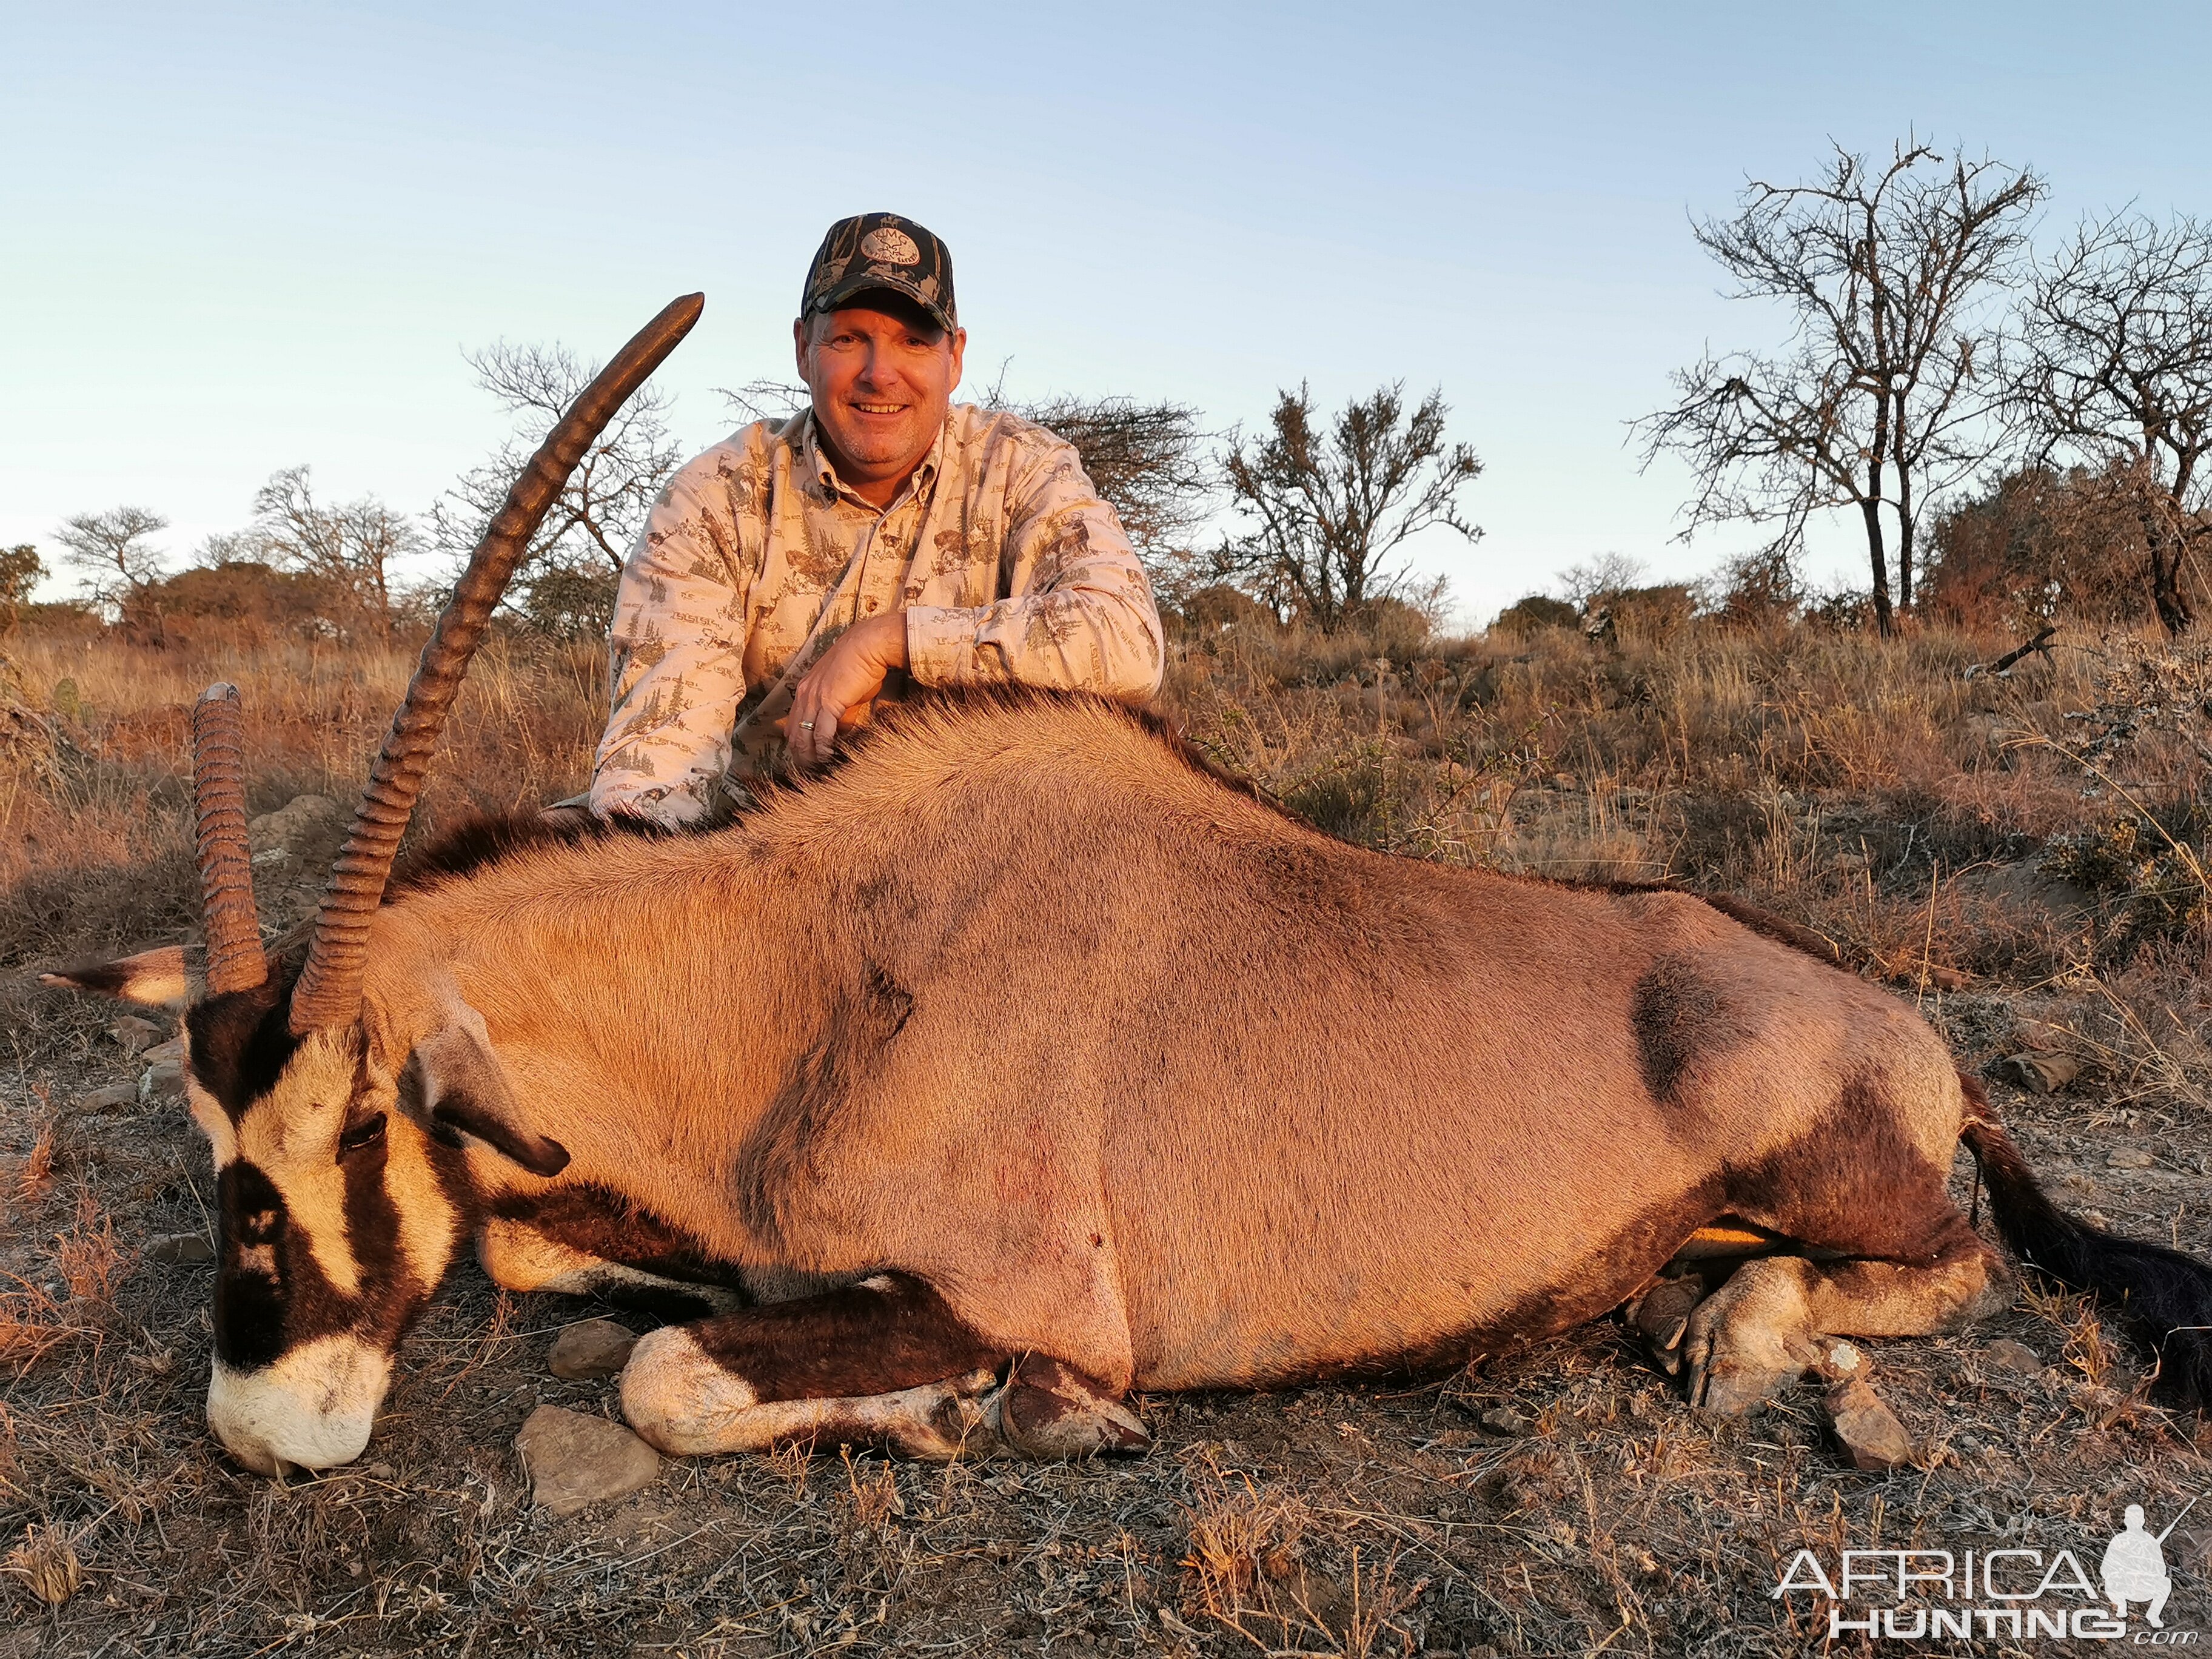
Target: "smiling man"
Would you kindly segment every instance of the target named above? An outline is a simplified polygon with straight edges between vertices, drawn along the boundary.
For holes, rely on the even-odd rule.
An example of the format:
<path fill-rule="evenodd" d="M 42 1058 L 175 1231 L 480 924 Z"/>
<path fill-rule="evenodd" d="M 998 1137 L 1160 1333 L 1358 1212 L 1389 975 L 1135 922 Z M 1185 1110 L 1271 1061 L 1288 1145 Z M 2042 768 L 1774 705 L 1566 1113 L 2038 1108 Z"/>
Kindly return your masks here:
<path fill-rule="evenodd" d="M 1158 685 L 1163 634 L 1148 581 L 1112 509 L 1097 496 L 1073 447 L 1030 421 L 952 403 L 967 339 L 957 319 L 949 252 L 931 232 L 895 215 L 872 212 L 833 225 L 810 265 L 793 331 L 799 372 L 811 393 L 811 407 L 786 421 L 754 422 L 686 465 L 663 494 L 623 571 L 610 637 L 614 708 L 596 759 L 589 808 L 682 824 L 709 815 L 750 778 L 822 763 L 877 698 L 921 686 L 1018 684 L 1146 697 Z"/>

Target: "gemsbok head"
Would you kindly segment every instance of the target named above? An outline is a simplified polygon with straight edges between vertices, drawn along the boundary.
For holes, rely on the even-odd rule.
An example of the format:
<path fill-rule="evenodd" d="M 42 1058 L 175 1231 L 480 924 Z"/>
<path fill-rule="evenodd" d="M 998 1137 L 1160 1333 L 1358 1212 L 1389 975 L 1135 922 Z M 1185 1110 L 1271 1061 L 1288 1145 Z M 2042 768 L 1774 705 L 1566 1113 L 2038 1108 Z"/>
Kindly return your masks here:
<path fill-rule="evenodd" d="M 448 1018 L 424 1022 L 420 1009 L 440 1004 L 442 988 L 428 984 L 400 1028 L 363 992 L 370 929 L 441 728 L 516 563 L 573 471 L 609 422 L 685 336 L 702 312 L 702 295 L 674 301 L 626 345 L 567 410 L 519 477 L 476 549 L 421 656 L 330 876 L 297 977 L 266 958 L 257 916 L 247 842 L 241 712 L 234 687 L 210 686 L 192 711 L 194 787 L 206 951 L 204 994 L 192 1001 L 178 946 L 45 979 L 145 1004 L 184 1007 L 185 1090 L 191 1115 L 210 1141 L 217 1173 L 220 1226 L 209 1422 L 240 1463 L 266 1474 L 343 1463 L 366 1447 L 400 1340 L 443 1276 L 474 1219 L 455 1140 L 473 1133 L 541 1175 L 556 1171 L 566 1155 L 509 1134 L 497 1111 L 503 1085 L 478 1019 L 449 995 Z"/>

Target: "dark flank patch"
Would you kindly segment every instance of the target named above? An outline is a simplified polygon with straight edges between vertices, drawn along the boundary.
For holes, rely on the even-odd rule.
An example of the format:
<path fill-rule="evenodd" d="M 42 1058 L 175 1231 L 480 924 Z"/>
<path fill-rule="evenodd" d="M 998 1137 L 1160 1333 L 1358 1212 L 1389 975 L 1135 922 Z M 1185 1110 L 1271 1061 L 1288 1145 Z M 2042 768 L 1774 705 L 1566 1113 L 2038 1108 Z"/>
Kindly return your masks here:
<path fill-rule="evenodd" d="M 957 1318 L 933 1288 L 905 1275 L 891 1274 L 884 1289 L 852 1285 L 826 1293 L 696 1322 L 686 1328 L 709 1357 L 751 1387 L 760 1401 L 863 1397 L 918 1387 L 977 1370 L 997 1368 L 1012 1356 L 989 1346 Z"/>
<path fill-rule="evenodd" d="M 860 987 L 839 998 L 829 1013 L 821 1038 L 799 1057 L 790 1078 L 763 1112 L 734 1159 L 734 1194 L 741 1218 L 752 1232 L 773 1247 L 784 1235 L 781 1200 L 789 1189 L 805 1183 L 811 1149 L 828 1133 L 842 1106 L 887 1044 L 904 1028 L 915 1008 L 914 997 L 883 968 L 870 963 Z"/>
<path fill-rule="evenodd" d="M 1853 1256 L 1926 1265 L 1955 1248 L 1971 1231 L 1945 1191 L 1948 1170 L 1934 1167 L 1908 1135 L 1877 1076 L 1864 1072 L 1844 1083 L 1834 1107 L 1798 1138 L 1754 1163 L 1724 1170 L 1723 1207 L 1764 1221 L 1805 1246 Z"/>
<path fill-rule="evenodd" d="M 271 1091 L 302 1041 L 289 1029 L 290 977 L 273 975 L 271 980 L 252 989 L 216 995 L 192 1006 L 185 1013 L 193 1079 L 219 1103 L 234 1124 L 240 1119 L 249 1104 Z"/>
<path fill-rule="evenodd" d="M 592 1184 L 561 1184 L 533 1195 L 512 1193 L 493 1195 L 485 1206 L 491 1216 L 526 1226 L 556 1244 L 600 1259 L 678 1281 L 737 1289 L 743 1287 L 739 1266 L 714 1257 L 696 1238 L 612 1191 Z"/>
<path fill-rule="evenodd" d="M 1270 1380 L 1278 1382 L 1360 1378 L 1428 1378 L 1457 1370 L 1480 1356 L 1501 1353 L 1567 1331 L 1615 1309 L 1668 1261 L 1694 1231 L 1723 1212 L 1717 1178 L 1682 1196 L 1651 1205 L 1620 1225 L 1553 1286 L 1526 1295 L 1497 1314 L 1427 1346 L 1345 1364 L 1316 1374 L 1306 1372 Z"/>
<path fill-rule="evenodd" d="M 1652 1098 L 1662 1103 L 1679 1103 L 1677 1092 L 1685 1078 L 1700 1064 L 1739 1046 L 1751 1036 L 1749 1025 L 1722 995 L 1718 988 L 1687 959 L 1672 955 L 1657 957 L 1633 988 L 1631 1014 L 1644 1080 Z"/>

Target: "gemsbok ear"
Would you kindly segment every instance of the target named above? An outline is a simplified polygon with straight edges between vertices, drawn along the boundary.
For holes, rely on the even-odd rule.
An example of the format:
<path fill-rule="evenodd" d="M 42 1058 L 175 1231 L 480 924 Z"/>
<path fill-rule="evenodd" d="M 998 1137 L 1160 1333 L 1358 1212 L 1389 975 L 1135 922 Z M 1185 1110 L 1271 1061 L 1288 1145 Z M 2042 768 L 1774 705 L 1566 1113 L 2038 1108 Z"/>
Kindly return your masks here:
<path fill-rule="evenodd" d="M 482 1024 L 471 1013 L 465 1022 L 451 1023 L 422 1040 L 413 1050 L 397 1083 L 399 1107 L 438 1139 L 456 1146 L 463 1134 L 477 1139 L 533 1174 L 545 1178 L 557 1174 L 568 1164 L 570 1154 L 558 1142 L 525 1128 L 498 1060 L 478 1030 L 469 1029 Z"/>
<path fill-rule="evenodd" d="M 114 961 L 40 974 L 42 984 L 99 994 L 141 1006 L 181 1011 L 191 996 L 182 945 L 160 947 Z"/>

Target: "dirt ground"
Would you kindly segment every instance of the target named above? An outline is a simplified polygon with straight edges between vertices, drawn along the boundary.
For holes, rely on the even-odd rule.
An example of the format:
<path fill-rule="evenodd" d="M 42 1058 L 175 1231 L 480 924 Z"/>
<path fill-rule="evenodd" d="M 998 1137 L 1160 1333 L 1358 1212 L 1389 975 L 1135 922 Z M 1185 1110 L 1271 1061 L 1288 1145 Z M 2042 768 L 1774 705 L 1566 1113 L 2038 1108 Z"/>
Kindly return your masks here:
<path fill-rule="evenodd" d="M 179 1256 L 178 1237 L 211 1238 L 209 1159 L 162 1067 L 109 1035 L 118 1012 L 31 986 L 37 943 L 10 945 L 0 1018 L 0 1655 L 540 1654 L 1759 1655 L 1856 1650 L 1863 1637 L 1830 1640 L 1821 1598 L 1771 1594 L 1796 1551 L 1886 1548 L 2072 1550 L 2090 1571 L 2132 1502 L 2160 1529 L 2212 1483 L 2212 1430 L 2150 1403 L 2148 1355 L 2092 1304 L 2031 1285 L 2009 1314 L 1954 1339 L 1864 1343 L 1880 1391 L 1916 1440 L 1915 1466 L 1885 1474 L 1853 1469 L 1809 1386 L 1736 1423 L 1692 1413 L 1614 1320 L 1422 1383 L 1141 1401 L 1156 1445 L 1143 1459 L 1097 1466 L 902 1465 L 864 1453 L 670 1461 L 641 1492 L 563 1520 L 532 1505 L 514 1438 L 540 1402 L 617 1417 L 613 1383 L 553 1378 L 545 1355 L 560 1327 L 603 1310 L 570 1297 L 505 1295 L 463 1266 L 415 1333 L 367 1455 L 325 1478 L 258 1479 L 228 1463 L 204 1427 L 211 1267 Z M 2152 1032 L 2122 968 L 2023 955 L 2051 892 L 2028 864 L 1984 860 L 1975 973 L 1934 974 L 1937 917 L 1887 798 L 1831 790 L 1818 807 L 1771 800 L 1758 847 L 1832 844 L 1785 908 L 1844 933 L 1860 885 L 1874 972 L 1909 943 L 1923 971 L 1907 988 L 1975 1068 L 2030 1045 L 2102 1058 L 2060 1094 L 1991 1093 L 2057 1199 L 2118 1229 L 2212 1253 L 2212 1117 L 2203 1108 L 2200 992 L 2166 968 L 2154 987 L 2181 1024 Z M 1500 787 L 1477 768 L 1497 836 L 1636 863 L 1653 849 L 1678 873 L 1703 821 L 1621 769 L 1602 788 L 1556 747 Z M 2212 1628 L 2212 1500 L 2166 1539 L 2172 1632 Z M 16 918 L 64 915 L 71 894 L 23 876 L 10 889 Z M 1186 686 L 1192 723 L 1232 756 L 1251 736 Z M 1363 750 L 1332 772 L 1282 761 L 1274 780 L 1321 803 Z M 2067 1643 L 1978 1637 L 1920 1644 L 1936 1652 L 2069 1651 Z M 148 927 L 170 925 L 174 873 L 149 877 Z M 321 781 L 302 768 L 261 786 L 260 811 Z M 1778 902 L 1774 872 L 1744 864 L 1730 881 Z M 64 865 L 54 818 L 41 867 Z"/>

